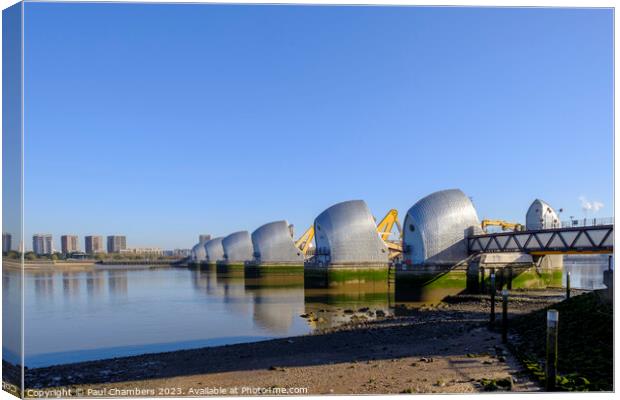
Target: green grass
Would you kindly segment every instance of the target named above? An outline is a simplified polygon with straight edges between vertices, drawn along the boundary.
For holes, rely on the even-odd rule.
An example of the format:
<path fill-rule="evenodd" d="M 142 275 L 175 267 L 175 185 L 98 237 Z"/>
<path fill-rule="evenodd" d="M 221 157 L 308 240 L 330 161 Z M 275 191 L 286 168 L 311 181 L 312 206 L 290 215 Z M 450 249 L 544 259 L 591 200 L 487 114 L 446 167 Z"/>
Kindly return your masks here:
<path fill-rule="evenodd" d="M 536 312 L 514 318 L 511 322 L 511 330 L 519 334 L 522 340 L 520 344 L 512 345 L 515 352 L 533 375 L 544 382 L 544 368 L 546 333 L 546 315 L 548 308 L 559 310 L 558 353 L 558 375 L 557 385 L 560 390 L 607 391 L 613 390 L 613 306 L 603 298 L 602 290 L 577 296 Z"/>

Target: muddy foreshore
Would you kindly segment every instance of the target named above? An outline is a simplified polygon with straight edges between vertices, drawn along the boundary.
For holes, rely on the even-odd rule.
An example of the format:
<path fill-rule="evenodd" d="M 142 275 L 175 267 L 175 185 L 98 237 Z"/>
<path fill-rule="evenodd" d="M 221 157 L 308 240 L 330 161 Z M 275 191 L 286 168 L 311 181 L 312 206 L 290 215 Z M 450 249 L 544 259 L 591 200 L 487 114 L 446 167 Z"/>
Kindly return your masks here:
<path fill-rule="evenodd" d="M 55 390 L 64 397 L 74 394 L 85 397 L 116 396 L 183 396 L 271 394 L 304 394 L 441 393 L 461 393 L 491 390 L 534 391 L 541 389 L 501 342 L 500 332 L 488 328 L 490 305 L 488 295 L 462 295 L 450 297 L 433 306 L 420 308 L 396 307 L 394 316 L 370 320 L 365 318 L 370 310 L 338 310 L 333 312 L 353 314 L 352 322 L 338 327 L 315 332 L 309 335 L 251 343 L 143 355 L 25 370 L 26 397 L 50 396 L 49 390 Z M 512 316 L 537 310 L 564 299 L 562 290 L 513 292 L 509 308 Z"/>

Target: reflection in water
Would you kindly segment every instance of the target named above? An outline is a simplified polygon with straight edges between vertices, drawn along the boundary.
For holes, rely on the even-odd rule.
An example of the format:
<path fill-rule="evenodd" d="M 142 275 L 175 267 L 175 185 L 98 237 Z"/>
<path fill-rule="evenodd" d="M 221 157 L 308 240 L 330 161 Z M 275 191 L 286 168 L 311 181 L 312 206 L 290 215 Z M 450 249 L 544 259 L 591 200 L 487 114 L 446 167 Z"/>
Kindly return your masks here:
<path fill-rule="evenodd" d="M 247 296 L 244 285 L 244 273 L 243 268 L 222 266 L 217 266 L 216 269 L 217 282 L 222 298 L 223 303 L 226 309 L 231 312 L 243 315 L 249 315 L 250 301 L 251 301 Z"/>
<path fill-rule="evenodd" d="M 391 306 L 394 301 L 394 289 L 388 278 L 384 280 L 365 280 L 332 282 L 328 285 L 306 285 L 304 298 L 306 314 L 310 314 L 309 323 L 315 329 L 322 329 L 336 326 L 350 321 L 352 317 L 371 320 L 376 318 L 377 311 L 387 315 L 391 315 Z M 352 312 L 361 312 L 361 315 Z"/>
<path fill-rule="evenodd" d="M 28 271 L 26 275 L 26 323 L 31 328 L 26 331 L 26 363 L 31 367 L 101 358 L 202 346 L 212 343 L 222 344 L 257 340 L 263 338 L 301 335 L 318 328 L 335 325 L 347 320 L 339 315 L 346 308 L 370 307 L 388 312 L 391 296 L 388 282 L 355 280 L 349 283 L 339 282 L 315 289 L 305 288 L 303 271 L 291 272 L 250 273 L 247 277 L 243 268 L 228 268 L 219 266 L 193 270 L 170 268 L 144 269 L 116 269 L 37 273 Z M 334 310 L 333 315 L 327 315 L 319 321 L 310 321 L 300 316 L 312 310 Z M 62 284 L 63 291 L 54 291 L 54 284 Z"/>
<path fill-rule="evenodd" d="M 221 300 L 224 307 L 230 312 L 245 315 L 249 314 L 249 305 L 250 301 L 246 296 L 243 282 L 243 274 L 236 271 L 233 273 L 225 270 L 219 269 L 212 265 L 190 270 L 191 277 L 194 289 L 200 293 L 204 293 L 211 298 L 217 298 Z"/>
<path fill-rule="evenodd" d="M 276 333 L 284 333 L 288 331 L 292 325 L 294 316 L 303 305 L 303 298 L 298 290 L 290 289 L 256 289 L 251 291 L 254 295 L 254 301 L 253 318 L 256 324 L 267 330 Z"/>
<path fill-rule="evenodd" d="M 603 272 L 609 268 L 609 255 L 605 254 L 601 255 L 570 255 L 564 256 L 564 266 L 565 272 L 571 273 L 571 287 L 577 289 L 584 289 L 589 290 L 602 289 L 606 287 L 603 282 Z M 566 286 L 566 273 L 563 273 L 563 285 Z"/>
<path fill-rule="evenodd" d="M 22 344 L 21 339 L 22 335 L 21 326 L 22 299 L 21 292 L 22 279 L 20 270 L 9 268 L 3 265 L 2 277 L 2 359 L 15 364 L 21 364 L 21 350 Z"/>
<path fill-rule="evenodd" d="M 204 266 L 203 268 L 190 270 L 191 275 L 194 288 L 200 291 L 204 291 L 206 294 L 213 295 L 218 295 L 217 274 L 215 266 Z"/>
<path fill-rule="evenodd" d="M 86 288 L 89 298 L 91 298 L 102 295 L 104 291 L 104 287 L 105 281 L 104 275 L 102 271 L 94 271 L 92 272 L 86 272 L 85 276 L 86 282 Z"/>
<path fill-rule="evenodd" d="M 303 290 L 303 273 L 275 273 L 263 274 L 251 273 L 245 280 L 245 289 L 254 296 L 254 302 L 253 319 L 258 326 L 275 333 L 282 334 L 288 332 L 293 324 L 296 317 L 302 312 L 304 303 Z"/>
<path fill-rule="evenodd" d="M 127 275 L 127 271 L 123 270 L 116 269 L 107 271 L 108 279 L 108 288 L 110 295 L 115 296 L 122 296 L 127 295 L 128 291 Z"/>
<path fill-rule="evenodd" d="M 7 292 L 12 289 L 11 284 L 11 272 L 5 271 L 7 272 L 3 271 L 2 276 L 3 292 Z"/>
<path fill-rule="evenodd" d="M 43 272 L 36 275 L 34 281 L 36 296 L 36 301 L 42 301 L 46 302 L 53 301 L 54 293 L 54 284 L 53 273 L 49 272 Z"/>
<path fill-rule="evenodd" d="M 76 274 L 66 272 L 62 274 L 63 289 L 64 297 L 67 299 L 71 300 L 71 299 L 79 296 L 80 282 L 80 276 Z"/>
<path fill-rule="evenodd" d="M 352 280 L 318 280 L 315 286 L 305 279 L 303 272 L 246 272 L 242 269 L 207 267 L 193 270 L 177 268 L 92 270 L 64 272 L 25 272 L 25 323 L 29 327 L 25 332 L 26 365 L 31 367 L 144 353 L 253 341 L 268 338 L 299 335 L 341 324 L 354 318 L 373 319 L 380 315 L 393 315 L 395 308 L 394 282 L 387 278 L 373 279 L 357 276 Z M 19 292 L 19 277 L 4 273 L 3 282 L 5 305 L 12 300 L 6 297 Z M 19 340 L 19 334 L 12 339 L 7 335 L 8 340 Z M 62 283 L 63 290 L 53 290 Z"/>

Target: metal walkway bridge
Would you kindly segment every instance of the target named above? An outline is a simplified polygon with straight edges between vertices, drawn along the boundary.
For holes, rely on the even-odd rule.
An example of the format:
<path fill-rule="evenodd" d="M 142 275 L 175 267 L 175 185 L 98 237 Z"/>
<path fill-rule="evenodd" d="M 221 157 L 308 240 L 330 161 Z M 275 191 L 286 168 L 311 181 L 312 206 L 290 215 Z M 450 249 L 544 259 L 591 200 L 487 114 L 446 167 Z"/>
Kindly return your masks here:
<path fill-rule="evenodd" d="M 560 254 L 590 254 L 613 253 L 613 223 L 604 225 L 567 227 L 537 230 L 502 232 L 478 235 L 474 235 L 467 238 L 468 254 L 487 253 L 520 252 L 535 255 Z"/>

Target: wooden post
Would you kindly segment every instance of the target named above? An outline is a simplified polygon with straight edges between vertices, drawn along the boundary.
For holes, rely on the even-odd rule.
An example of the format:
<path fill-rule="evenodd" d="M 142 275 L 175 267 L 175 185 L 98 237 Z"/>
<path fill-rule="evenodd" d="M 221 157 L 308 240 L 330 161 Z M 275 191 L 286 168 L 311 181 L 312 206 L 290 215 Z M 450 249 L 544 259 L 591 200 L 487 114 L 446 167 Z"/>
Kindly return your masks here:
<path fill-rule="evenodd" d="M 508 320 L 507 322 L 508 316 L 508 294 L 509 294 L 507 289 L 502 290 L 502 343 L 507 343 L 507 336 Z"/>
<path fill-rule="evenodd" d="M 547 311 L 547 325 L 546 348 L 546 391 L 550 392 L 555 391 L 555 387 L 557 371 L 558 332 L 559 312 L 552 309 Z"/>
<path fill-rule="evenodd" d="M 513 271 L 512 267 L 508 267 L 508 277 L 507 288 L 508 290 L 512 290 L 512 283 L 513 275 Z"/>
<path fill-rule="evenodd" d="M 496 273 L 492 272 L 490 277 L 491 303 L 490 320 L 490 324 L 492 327 L 495 321 L 495 291 L 496 293 L 495 286 L 495 274 Z"/>
<path fill-rule="evenodd" d="M 571 277 L 570 271 L 567 271 L 566 278 L 566 299 L 570 299 L 570 292 L 571 288 L 570 283 L 570 275 Z"/>
<path fill-rule="evenodd" d="M 502 289 L 503 289 L 505 281 L 505 277 L 506 269 L 502 267 L 499 278 L 499 288 Z"/>

